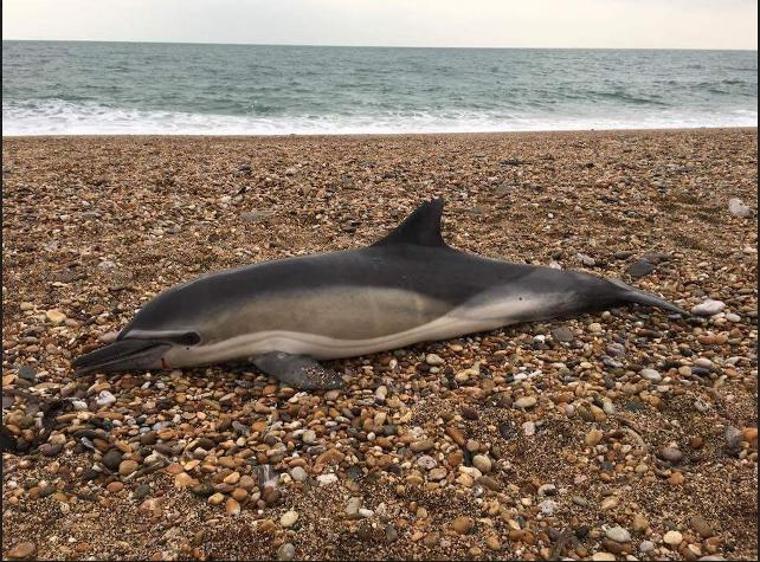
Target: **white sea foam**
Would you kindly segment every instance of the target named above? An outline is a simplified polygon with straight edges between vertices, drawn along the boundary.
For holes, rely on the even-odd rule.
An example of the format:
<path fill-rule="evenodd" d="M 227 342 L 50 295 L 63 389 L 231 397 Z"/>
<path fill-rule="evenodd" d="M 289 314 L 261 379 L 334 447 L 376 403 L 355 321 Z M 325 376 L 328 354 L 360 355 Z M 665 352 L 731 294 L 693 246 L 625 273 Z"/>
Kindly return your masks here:
<path fill-rule="evenodd" d="M 631 110 L 614 115 L 594 114 L 589 107 L 583 114 L 563 115 L 554 113 L 528 114 L 497 114 L 471 111 L 387 112 L 383 114 L 247 116 L 115 108 L 94 104 L 79 104 L 56 100 L 3 103 L 3 136 L 40 135 L 271 135 L 366 134 L 531 131 L 722 127 L 756 127 L 758 122 L 757 111 L 745 109 L 722 110 L 714 113 L 687 109 L 654 111 L 650 108 L 639 112 Z"/>

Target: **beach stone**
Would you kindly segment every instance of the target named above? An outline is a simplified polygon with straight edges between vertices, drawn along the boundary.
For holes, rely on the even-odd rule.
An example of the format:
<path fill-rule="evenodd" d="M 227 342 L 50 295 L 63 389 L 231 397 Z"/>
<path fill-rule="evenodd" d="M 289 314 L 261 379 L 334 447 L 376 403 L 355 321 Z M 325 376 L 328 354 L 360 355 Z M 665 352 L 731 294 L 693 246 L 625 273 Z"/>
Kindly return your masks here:
<path fill-rule="evenodd" d="M 14 559 L 20 560 L 27 559 L 34 555 L 36 551 L 36 547 L 35 543 L 29 542 L 22 542 L 8 550 L 7 554 L 9 558 Z"/>
<path fill-rule="evenodd" d="M 303 482 L 307 477 L 306 470 L 299 466 L 296 466 L 290 470 L 289 474 L 295 481 L 299 482 Z"/>
<path fill-rule="evenodd" d="M 278 548 L 277 553 L 277 559 L 281 561 L 288 561 L 292 560 L 295 556 L 295 548 L 293 544 L 289 543 L 284 543 Z"/>
<path fill-rule="evenodd" d="M 460 534 L 465 534 L 470 532 L 474 526 L 474 521 L 472 518 L 465 516 L 459 516 L 454 519 L 451 524 L 452 529 L 456 532 Z"/>
<path fill-rule="evenodd" d="M 698 316 L 712 316 L 721 312 L 726 306 L 724 302 L 712 299 L 706 299 L 706 300 L 692 308 L 691 313 Z"/>
<path fill-rule="evenodd" d="M 572 331 L 568 327 L 562 326 L 552 330 L 552 335 L 555 340 L 560 342 L 567 343 L 574 341 L 575 337 Z"/>
<path fill-rule="evenodd" d="M 749 218 L 752 214 L 752 209 L 744 203 L 741 199 L 737 198 L 730 198 L 728 205 L 728 209 L 730 213 L 734 216 L 741 218 Z"/>
<path fill-rule="evenodd" d="M 631 536 L 629 531 L 619 526 L 615 526 L 610 528 L 606 529 L 605 533 L 606 537 L 616 542 L 621 543 L 631 542 Z"/>
<path fill-rule="evenodd" d="M 53 309 L 46 311 L 46 316 L 48 320 L 52 323 L 57 325 L 62 323 L 67 319 L 66 315 L 57 309 Z"/>
<path fill-rule="evenodd" d="M 647 540 L 645 540 L 640 543 L 639 547 L 639 551 L 643 553 L 647 553 L 652 551 L 655 547 L 655 544 L 651 541 Z"/>
<path fill-rule="evenodd" d="M 114 448 L 109 450 L 102 458 L 102 462 L 106 467 L 112 471 L 118 471 L 122 460 L 122 454 L 119 450 Z"/>
<path fill-rule="evenodd" d="M 429 455 L 422 455 L 417 461 L 418 466 L 426 470 L 430 470 L 436 466 L 437 466 L 437 461 Z"/>
<path fill-rule="evenodd" d="M 714 528 L 707 520 L 700 516 L 694 516 L 690 519 L 689 523 L 692 529 L 693 529 L 703 538 L 709 538 L 716 535 Z"/>
<path fill-rule="evenodd" d="M 338 480 L 338 476 L 333 473 L 328 473 L 317 476 L 317 480 L 320 486 L 327 486 L 336 483 Z"/>
<path fill-rule="evenodd" d="M 117 400 L 113 394 L 107 390 L 102 390 L 98 395 L 96 399 L 96 403 L 99 407 L 103 407 L 108 406 L 114 404 Z"/>
<path fill-rule="evenodd" d="M 124 460 L 120 463 L 119 468 L 119 474 L 122 476 L 128 476 L 137 470 L 138 466 L 139 466 L 137 462 L 133 460 L 129 459 L 128 460 Z"/>
<path fill-rule="evenodd" d="M 663 447 L 658 451 L 658 455 L 662 458 L 674 464 L 678 463 L 683 459 L 683 454 L 678 448 L 667 446 L 669 447 Z"/>
<path fill-rule="evenodd" d="M 439 366 L 444 364 L 444 360 L 439 356 L 431 353 L 432 354 L 427 354 L 425 360 L 428 365 L 433 366 Z"/>
<path fill-rule="evenodd" d="M 628 267 L 627 271 L 628 275 L 634 279 L 638 279 L 643 277 L 649 274 L 655 270 L 655 266 L 647 259 L 640 259 Z"/>
<path fill-rule="evenodd" d="M 527 409 L 531 408 L 535 406 L 537 402 L 537 398 L 534 396 L 525 396 L 518 399 L 513 403 L 516 408 Z"/>
<path fill-rule="evenodd" d="M 427 451 L 434 448 L 434 444 L 432 440 L 426 439 L 427 440 L 422 440 L 411 443 L 410 448 L 414 453 Z"/>
<path fill-rule="evenodd" d="M 293 526 L 297 521 L 300 515 L 296 511 L 290 510 L 285 513 L 281 516 L 280 521 L 281 526 L 285 528 L 289 528 Z"/>
<path fill-rule="evenodd" d="M 660 373 L 656 370 L 648 368 L 644 368 L 639 372 L 640 376 L 648 381 L 656 383 L 661 381 L 662 377 Z"/>
<path fill-rule="evenodd" d="M 483 473 L 487 473 L 491 471 L 492 466 L 492 462 L 490 458 L 486 455 L 478 454 L 473 456 L 472 460 L 472 464 L 479 470 Z"/>
<path fill-rule="evenodd" d="M 308 444 L 312 444 L 315 443 L 317 439 L 316 432 L 312 430 L 307 430 L 301 435 L 301 439 L 304 443 Z"/>
<path fill-rule="evenodd" d="M 346 509 L 346 513 L 347 517 L 355 519 L 360 517 L 359 513 L 362 503 L 361 498 L 357 497 L 351 497 L 348 501 Z"/>
<path fill-rule="evenodd" d="M 666 533 L 663 537 L 663 541 L 667 544 L 672 546 L 676 546 L 680 545 L 683 540 L 683 536 L 679 531 L 671 530 Z"/>
<path fill-rule="evenodd" d="M 595 562 L 615 562 L 616 558 L 615 554 L 607 552 L 597 552 L 592 555 L 591 560 Z"/>

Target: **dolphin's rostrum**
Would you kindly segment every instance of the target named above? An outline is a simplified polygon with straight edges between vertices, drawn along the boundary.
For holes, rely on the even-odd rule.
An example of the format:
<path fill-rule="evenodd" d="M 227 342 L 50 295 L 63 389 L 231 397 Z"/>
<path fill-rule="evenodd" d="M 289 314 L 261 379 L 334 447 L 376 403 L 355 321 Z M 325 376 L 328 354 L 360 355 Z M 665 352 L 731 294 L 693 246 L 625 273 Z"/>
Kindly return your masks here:
<path fill-rule="evenodd" d="M 356 356 L 410 345 L 417 342 L 446 339 L 516 323 L 566 316 L 628 303 L 649 305 L 686 315 L 681 308 L 615 280 L 607 280 L 585 273 L 498 261 L 453 249 L 443 241 L 440 230 L 442 199 L 425 202 L 389 235 L 369 247 L 266 262 L 238 269 L 214 273 L 167 290 L 148 302 L 121 332 L 115 342 L 73 361 L 78 373 L 183 367 L 249 359 L 261 370 L 298 389 L 339 387 L 342 378 L 322 368 L 315 360 Z"/>

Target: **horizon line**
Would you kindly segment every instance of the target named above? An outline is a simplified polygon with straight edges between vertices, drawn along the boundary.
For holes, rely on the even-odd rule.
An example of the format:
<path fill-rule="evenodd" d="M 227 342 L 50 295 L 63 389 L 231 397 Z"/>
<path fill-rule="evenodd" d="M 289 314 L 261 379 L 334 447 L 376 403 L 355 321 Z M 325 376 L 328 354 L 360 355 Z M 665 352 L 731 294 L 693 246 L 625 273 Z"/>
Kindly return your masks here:
<path fill-rule="evenodd" d="M 651 50 L 712 51 L 728 51 L 757 52 L 758 48 L 675 47 L 550 47 L 540 46 L 536 47 L 514 46 L 442 46 L 388 45 L 360 45 L 293 43 L 248 43 L 201 41 L 167 41 L 145 40 L 115 40 L 93 39 L 28 39 L 2 38 L 3 42 L 13 41 L 18 42 L 60 42 L 83 43 L 117 43 L 140 44 L 179 45 L 247 46 L 272 47 L 312 47 L 335 48 L 382 48 L 405 49 L 468 49 L 491 50 L 625 50 Z"/>

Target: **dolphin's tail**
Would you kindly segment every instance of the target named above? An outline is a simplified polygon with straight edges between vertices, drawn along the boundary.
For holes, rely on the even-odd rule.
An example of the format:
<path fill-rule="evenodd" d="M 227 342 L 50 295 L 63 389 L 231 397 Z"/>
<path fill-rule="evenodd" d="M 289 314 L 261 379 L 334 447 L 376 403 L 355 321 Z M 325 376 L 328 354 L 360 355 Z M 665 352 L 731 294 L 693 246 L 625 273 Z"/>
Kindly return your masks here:
<path fill-rule="evenodd" d="M 671 312 L 680 314 L 685 317 L 690 316 L 688 312 L 680 307 L 650 293 L 645 292 L 628 285 L 618 280 L 608 280 L 613 284 L 622 290 L 619 296 L 621 301 L 635 303 L 643 305 L 656 307 Z"/>

